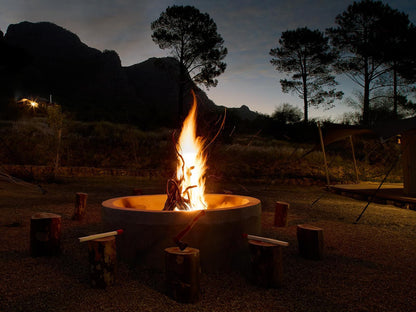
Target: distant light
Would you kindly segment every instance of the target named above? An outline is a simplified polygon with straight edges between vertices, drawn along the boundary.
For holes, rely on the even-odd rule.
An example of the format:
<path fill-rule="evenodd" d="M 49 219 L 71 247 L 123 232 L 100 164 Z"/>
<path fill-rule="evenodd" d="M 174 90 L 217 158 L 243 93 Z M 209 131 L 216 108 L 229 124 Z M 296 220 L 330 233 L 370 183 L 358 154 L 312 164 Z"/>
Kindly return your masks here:
<path fill-rule="evenodd" d="M 36 108 L 38 105 L 38 103 L 34 101 L 30 101 L 30 105 L 34 108 Z"/>

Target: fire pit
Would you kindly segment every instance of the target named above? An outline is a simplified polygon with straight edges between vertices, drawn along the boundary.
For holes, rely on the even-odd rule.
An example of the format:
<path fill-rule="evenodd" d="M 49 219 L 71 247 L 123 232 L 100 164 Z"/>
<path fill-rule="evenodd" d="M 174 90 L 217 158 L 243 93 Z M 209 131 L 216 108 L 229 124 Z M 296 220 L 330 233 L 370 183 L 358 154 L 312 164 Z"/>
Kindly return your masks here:
<path fill-rule="evenodd" d="M 117 244 L 118 254 L 121 260 L 137 265 L 160 270 L 164 269 L 164 249 L 175 245 L 173 238 L 188 225 L 201 210 L 183 211 L 169 211 L 163 210 L 167 195 L 146 195 L 144 196 L 132 196 L 115 198 L 107 200 L 102 203 L 102 220 L 106 230 L 124 229 L 124 234 L 117 238 Z M 189 246 L 200 250 L 201 266 L 204 271 L 222 271 L 240 267 L 245 263 L 247 256 L 247 242 L 243 237 L 243 233 L 254 234 L 259 234 L 261 225 L 261 204 L 258 199 L 246 196 L 215 194 L 204 194 L 208 206 L 205 215 L 198 220 L 193 228 L 183 239 Z"/>
<path fill-rule="evenodd" d="M 245 262 L 243 258 L 247 255 L 247 244 L 243 238 L 243 234 L 257 234 L 260 230 L 261 205 L 258 199 L 244 196 L 211 194 L 205 194 L 206 150 L 219 134 L 219 131 L 209 143 L 205 139 L 196 135 L 196 124 L 197 104 L 195 94 L 192 92 L 194 101 L 193 105 L 184 121 L 178 141 L 174 144 L 177 160 L 176 174 L 167 183 L 167 195 L 132 196 L 109 199 L 103 203 L 102 220 L 108 230 L 123 229 L 126 233 L 121 236 L 118 242 L 118 248 L 119 256 L 123 259 L 152 268 L 162 269 L 164 265 L 164 249 L 176 244 L 182 249 L 187 245 L 200 250 L 201 267 L 205 270 L 228 270 L 239 266 Z M 196 222 L 196 224 L 184 239 L 185 243 L 177 235 Z M 225 114 L 220 129 L 224 126 Z"/>

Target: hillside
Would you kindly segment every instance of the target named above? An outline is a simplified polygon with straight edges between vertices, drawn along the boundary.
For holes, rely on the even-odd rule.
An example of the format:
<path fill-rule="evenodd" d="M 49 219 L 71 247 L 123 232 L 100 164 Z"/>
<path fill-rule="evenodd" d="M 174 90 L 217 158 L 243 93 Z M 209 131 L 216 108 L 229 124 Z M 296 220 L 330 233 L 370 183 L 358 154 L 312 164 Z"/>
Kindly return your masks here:
<path fill-rule="evenodd" d="M 143 62 L 124 68 L 117 53 L 109 50 L 100 51 L 86 45 L 73 33 L 57 25 L 47 22 L 34 23 L 23 22 L 10 25 L 1 41 L 0 48 L 4 61 L 0 68 L 7 80 L 3 81 L 9 91 L 8 96 L 12 96 L 16 99 L 30 96 L 48 98 L 52 94 L 55 101 L 78 119 L 91 121 L 96 120 L 137 124 L 144 128 L 174 125 L 177 112 L 177 104 L 179 63 L 174 58 L 151 58 Z M 222 111 L 207 96 L 202 90 L 193 85 L 197 93 L 199 106 L 202 112 Z M 248 116 L 252 119 L 253 114 L 246 106 L 241 116 Z M 5 106 L 4 93 L 0 105 Z M 192 100 L 188 95 L 187 102 Z"/>

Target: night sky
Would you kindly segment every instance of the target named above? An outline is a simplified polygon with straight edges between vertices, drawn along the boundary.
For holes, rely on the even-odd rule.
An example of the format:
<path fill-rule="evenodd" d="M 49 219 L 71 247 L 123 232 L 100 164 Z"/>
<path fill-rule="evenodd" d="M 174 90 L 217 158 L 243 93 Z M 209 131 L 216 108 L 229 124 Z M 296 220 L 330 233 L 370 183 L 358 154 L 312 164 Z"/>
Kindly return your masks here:
<path fill-rule="evenodd" d="M 218 86 L 205 91 L 216 104 L 231 107 L 246 105 L 252 110 L 271 115 L 276 107 L 284 103 L 289 103 L 302 109 L 302 100 L 294 95 L 282 93 L 279 81 L 283 76 L 276 71 L 270 63 L 269 50 L 277 46 L 278 40 L 282 32 L 306 26 L 311 29 L 319 29 L 323 31 L 327 28 L 333 26 L 336 15 L 344 12 L 352 0 L 322 0 L 318 1 L 298 0 L 235 0 L 229 1 L 217 0 L 174 1 L 162 0 L 0 0 L 0 28 L 5 34 L 9 24 L 13 24 L 25 21 L 35 22 L 46 21 L 54 23 L 76 34 L 86 45 L 101 50 L 115 50 L 119 55 L 124 67 L 144 61 L 151 57 L 162 57 L 170 55 L 168 50 L 162 50 L 152 41 L 150 25 L 169 5 L 193 5 L 203 13 L 208 13 L 215 22 L 228 50 L 226 72 L 218 77 Z M 385 1 L 393 8 L 408 14 L 411 22 L 416 23 L 416 2 L 412 0 Z M 341 115 L 343 111 L 352 111 L 341 102 L 336 103 L 336 108 L 326 111 L 319 109 L 310 109 L 310 117 L 326 116 L 330 115 L 335 118 Z M 339 88 L 345 92 L 347 96 L 351 96 L 352 88 L 360 88 L 342 76 L 337 79 L 340 84 Z"/>

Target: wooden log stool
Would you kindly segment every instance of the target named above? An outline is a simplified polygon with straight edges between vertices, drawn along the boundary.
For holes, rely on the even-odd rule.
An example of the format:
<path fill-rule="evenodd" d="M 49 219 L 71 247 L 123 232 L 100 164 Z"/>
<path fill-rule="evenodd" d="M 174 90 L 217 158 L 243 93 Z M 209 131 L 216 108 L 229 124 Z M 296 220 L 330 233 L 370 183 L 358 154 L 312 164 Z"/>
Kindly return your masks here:
<path fill-rule="evenodd" d="M 255 240 L 248 240 L 250 255 L 250 259 L 251 273 L 249 278 L 252 283 L 256 285 L 268 288 L 274 288 L 282 286 L 283 275 L 282 252 L 282 246 Z"/>
<path fill-rule="evenodd" d="M 58 255 L 60 252 L 61 228 L 61 216 L 56 214 L 44 212 L 34 214 L 31 218 L 30 229 L 30 252 L 31 256 L 35 257 L 40 256 L 49 256 Z"/>
<path fill-rule="evenodd" d="M 165 249 L 166 282 L 167 291 L 168 295 L 176 301 L 184 303 L 196 303 L 200 298 L 200 277 L 201 273 L 200 262 L 200 253 L 198 249 L 188 247 L 181 251 L 178 247 L 170 247 Z"/>
<path fill-rule="evenodd" d="M 75 198 L 75 202 L 74 213 L 72 217 L 73 220 L 81 220 L 84 218 L 86 211 L 86 205 L 88 194 L 86 193 L 77 192 Z"/>
<path fill-rule="evenodd" d="M 287 225 L 287 216 L 289 207 L 289 203 L 280 201 L 276 201 L 275 206 L 275 211 L 274 226 L 279 227 L 286 227 Z"/>
<path fill-rule="evenodd" d="M 299 251 L 301 256 L 307 259 L 319 260 L 323 258 L 323 250 L 324 246 L 323 233 L 323 229 L 321 228 L 306 224 L 297 225 L 297 236 Z"/>
<path fill-rule="evenodd" d="M 90 275 L 91 285 L 95 288 L 105 288 L 108 286 L 114 285 L 115 281 L 116 267 L 117 262 L 116 245 L 116 240 L 115 236 L 107 236 L 109 237 L 99 238 L 94 240 L 88 241 L 89 262 L 90 266 Z"/>

